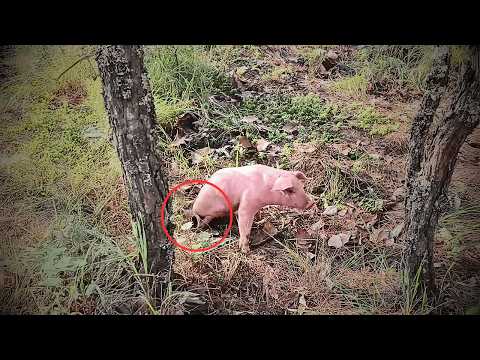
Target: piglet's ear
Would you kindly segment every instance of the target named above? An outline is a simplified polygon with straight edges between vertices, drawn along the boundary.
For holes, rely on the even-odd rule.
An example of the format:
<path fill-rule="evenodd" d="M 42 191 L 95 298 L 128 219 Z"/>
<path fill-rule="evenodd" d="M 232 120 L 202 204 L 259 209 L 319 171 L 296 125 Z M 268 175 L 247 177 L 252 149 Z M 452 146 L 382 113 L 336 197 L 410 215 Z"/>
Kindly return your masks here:
<path fill-rule="evenodd" d="M 294 186 L 291 178 L 287 176 L 282 176 L 278 178 L 277 179 L 273 185 L 272 190 L 277 191 L 282 191 L 293 188 Z"/>
<path fill-rule="evenodd" d="M 300 180 L 306 181 L 307 179 L 307 178 L 303 172 L 297 171 L 293 171 L 293 174 Z"/>

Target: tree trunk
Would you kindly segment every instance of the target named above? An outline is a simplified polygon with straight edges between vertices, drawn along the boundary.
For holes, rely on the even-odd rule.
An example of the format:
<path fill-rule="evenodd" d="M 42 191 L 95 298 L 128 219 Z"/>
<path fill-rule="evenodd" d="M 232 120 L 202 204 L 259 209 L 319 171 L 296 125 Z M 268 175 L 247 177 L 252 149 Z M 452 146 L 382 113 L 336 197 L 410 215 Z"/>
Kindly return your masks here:
<path fill-rule="evenodd" d="M 474 54 L 463 67 L 461 76 L 455 90 L 449 110 L 444 118 L 433 124 L 433 119 L 442 95 L 445 91 L 450 67 L 448 48 L 441 48 L 437 59 L 427 80 L 427 89 L 420 108 L 412 124 L 407 171 L 406 188 L 406 220 L 405 233 L 407 245 L 407 270 L 410 281 L 415 281 L 418 273 L 422 291 L 425 288 L 430 295 L 435 295 L 435 287 L 433 267 L 433 238 L 439 215 L 439 201 L 442 195 L 446 193 L 454 168 L 459 150 L 466 138 L 478 124 L 480 119 L 479 84 L 479 78 L 473 65 L 479 49 L 475 49 Z"/>
<path fill-rule="evenodd" d="M 101 46 L 98 51 L 96 57 L 103 84 L 103 96 L 110 123 L 113 130 L 113 137 L 115 146 L 122 165 L 124 182 L 127 188 L 129 205 L 133 221 L 137 222 L 145 235 L 147 246 L 147 261 L 148 271 L 155 275 L 154 288 L 158 282 L 161 287 L 152 289 L 153 295 L 160 295 L 164 284 L 170 281 L 170 277 L 173 260 L 173 248 L 161 228 L 160 221 L 160 211 L 162 203 L 167 194 L 168 184 L 163 172 L 164 168 L 160 157 L 157 152 L 156 142 L 153 133 L 155 126 L 155 111 L 148 78 L 144 65 L 142 48 L 138 46 Z M 169 220 L 170 206 L 167 206 L 165 217 L 166 226 L 170 233 L 173 229 Z"/>

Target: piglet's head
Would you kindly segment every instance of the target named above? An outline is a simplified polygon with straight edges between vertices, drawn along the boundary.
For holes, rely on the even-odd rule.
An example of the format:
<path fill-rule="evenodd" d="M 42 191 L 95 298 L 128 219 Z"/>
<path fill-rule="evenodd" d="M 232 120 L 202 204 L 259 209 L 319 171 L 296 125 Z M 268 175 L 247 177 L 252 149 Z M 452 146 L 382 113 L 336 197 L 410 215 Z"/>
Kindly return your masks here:
<path fill-rule="evenodd" d="M 309 209 L 315 204 L 304 191 L 304 184 L 307 179 L 303 173 L 299 171 L 290 171 L 283 174 L 276 179 L 272 187 L 272 191 L 281 193 L 282 201 L 281 200 L 282 205 L 299 209 Z"/>

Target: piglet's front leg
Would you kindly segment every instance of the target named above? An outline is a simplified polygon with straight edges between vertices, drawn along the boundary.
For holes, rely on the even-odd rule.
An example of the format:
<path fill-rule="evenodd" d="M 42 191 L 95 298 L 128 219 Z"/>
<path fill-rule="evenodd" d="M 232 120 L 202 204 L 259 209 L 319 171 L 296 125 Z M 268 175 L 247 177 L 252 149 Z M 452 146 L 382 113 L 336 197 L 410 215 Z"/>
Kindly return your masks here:
<path fill-rule="evenodd" d="M 252 209 L 240 206 L 238 212 L 238 221 L 240 238 L 239 243 L 240 250 L 244 253 L 248 253 L 250 250 L 249 242 L 249 238 L 254 218 L 256 211 L 252 211 Z"/>

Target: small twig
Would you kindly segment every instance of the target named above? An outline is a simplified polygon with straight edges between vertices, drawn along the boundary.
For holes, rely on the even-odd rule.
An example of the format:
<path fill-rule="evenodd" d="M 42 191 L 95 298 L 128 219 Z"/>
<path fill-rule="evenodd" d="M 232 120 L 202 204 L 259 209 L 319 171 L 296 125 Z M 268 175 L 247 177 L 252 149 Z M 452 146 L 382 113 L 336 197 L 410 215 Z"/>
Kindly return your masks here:
<path fill-rule="evenodd" d="M 88 59 L 94 55 L 94 53 L 90 53 L 83 56 L 78 59 L 71 65 L 59 75 L 56 79 L 56 81 L 60 81 L 58 80 L 67 72 L 75 66 L 82 61 L 86 59 Z"/>

